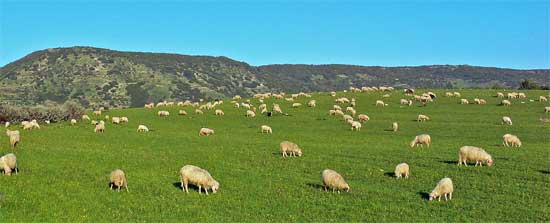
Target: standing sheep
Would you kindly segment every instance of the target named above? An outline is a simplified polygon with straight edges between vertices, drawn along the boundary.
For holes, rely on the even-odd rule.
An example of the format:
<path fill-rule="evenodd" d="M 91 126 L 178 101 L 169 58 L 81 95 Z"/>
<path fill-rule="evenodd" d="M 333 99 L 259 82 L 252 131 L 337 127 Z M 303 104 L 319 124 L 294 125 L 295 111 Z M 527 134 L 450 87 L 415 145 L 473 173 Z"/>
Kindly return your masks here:
<path fill-rule="evenodd" d="M 493 165 L 493 161 L 491 155 L 481 148 L 472 146 L 464 146 L 459 149 L 459 156 L 458 165 L 462 165 L 463 164 L 467 166 L 467 162 L 470 161 L 476 161 L 475 166 L 479 165 L 482 166 L 485 161 L 489 167 Z"/>
<path fill-rule="evenodd" d="M 545 113 L 550 113 L 550 107 L 545 107 L 544 110 Z"/>
<path fill-rule="evenodd" d="M 184 110 L 179 110 L 178 113 L 178 115 L 185 116 L 187 115 L 187 112 Z"/>
<path fill-rule="evenodd" d="M 111 191 L 113 188 L 113 186 L 118 187 L 116 188 L 120 193 L 120 189 L 123 187 L 125 188 L 127 192 L 129 192 L 127 182 L 127 178 L 126 180 L 125 174 L 122 170 L 119 169 L 113 170 L 110 175 L 110 183 L 109 183 Z"/>
<path fill-rule="evenodd" d="M 247 117 L 249 117 L 254 118 L 256 116 L 255 112 L 251 110 L 247 110 L 246 114 L 244 115 Z"/>
<path fill-rule="evenodd" d="M 199 132 L 199 135 L 202 136 L 209 136 L 214 134 L 214 130 L 207 128 L 201 128 Z"/>
<path fill-rule="evenodd" d="M 469 104 L 469 101 L 466 99 L 461 99 L 460 105 L 461 104 Z"/>
<path fill-rule="evenodd" d="M 310 100 L 308 103 L 308 107 L 316 107 L 316 100 Z"/>
<path fill-rule="evenodd" d="M 430 201 L 437 198 L 441 201 L 441 196 L 443 195 L 446 201 L 448 199 L 451 200 L 452 198 L 452 194 L 454 190 L 453 187 L 453 183 L 451 179 L 449 178 L 444 178 L 442 179 L 441 179 L 433 190 L 429 195 L 429 199 Z"/>
<path fill-rule="evenodd" d="M 157 115 L 161 117 L 166 117 L 170 115 L 171 114 L 167 111 L 158 111 Z"/>
<path fill-rule="evenodd" d="M 77 124 L 77 120 L 75 119 L 71 119 L 70 123 L 72 124 L 70 125 L 74 125 Z"/>
<path fill-rule="evenodd" d="M 261 128 L 261 133 L 265 133 L 272 134 L 272 129 L 271 127 L 266 125 L 262 125 Z"/>
<path fill-rule="evenodd" d="M 112 117 L 111 122 L 114 124 L 120 124 L 120 118 L 118 117 Z"/>
<path fill-rule="evenodd" d="M 211 176 L 209 172 L 199 167 L 191 165 L 184 165 L 180 170 L 180 179 L 182 191 L 189 193 L 188 184 L 192 184 L 198 186 L 199 194 L 200 194 L 203 187 L 207 196 L 209 188 L 216 194 L 219 189 L 219 183 Z"/>
<path fill-rule="evenodd" d="M 90 121 L 91 120 L 89 116 L 87 115 L 82 115 L 82 120 L 85 120 Z"/>
<path fill-rule="evenodd" d="M 280 150 L 282 154 L 283 157 L 290 156 L 296 156 L 296 155 L 300 157 L 302 155 L 302 151 L 297 144 L 293 143 L 289 141 L 284 141 L 280 143 Z"/>
<path fill-rule="evenodd" d="M 426 134 L 422 134 L 417 136 L 411 141 L 410 146 L 411 148 L 419 145 L 422 146 L 425 144 L 429 147 L 431 143 L 431 139 L 430 135 Z"/>
<path fill-rule="evenodd" d="M 326 169 L 322 171 L 322 175 L 323 187 L 326 192 L 328 188 L 329 189 L 332 189 L 333 193 L 336 189 L 339 193 L 341 189 L 342 190 L 346 192 L 349 192 L 350 188 L 349 186 L 344 179 L 340 174 L 333 170 L 327 169 Z"/>
<path fill-rule="evenodd" d="M 370 120 L 370 119 L 367 115 L 363 114 L 359 114 L 358 119 L 360 122 L 365 122 Z"/>
<path fill-rule="evenodd" d="M 360 122 L 356 121 L 352 121 L 351 124 L 351 130 L 354 131 L 352 130 L 360 131 L 360 130 L 362 126 Z"/>
<path fill-rule="evenodd" d="M 144 125 L 139 125 L 137 129 L 137 132 L 147 132 L 150 130 Z"/>
<path fill-rule="evenodd" d="M 129 121 L 128 117 L 121 117 L 120 120 L 121 123 L 128 123 Z"/>
<path fill-rule="evenodd" d="M 294 108 L 298 108 L 302 106 L 302 104 L 300 103 L 293 103 L 292 106 Z"/>
<path fill-rule="evenodd" d="M 15 149 L 16 145 L 20 142 L 20 134 L 18 130 L 11 131 L 8 129 L 6 129 L 6 134 L 9 138 L 10 140 L 10 144 L 12 148 L 12 150 Z"/>
<path fill-rule="evenodd" d="M 196 109 L 195 112 L 195 114 L 201 114 L 202 116 L 203 112 L 201 109 Z"/>
<path fill-rule="evenodd" d="M 502 119 L 501 125 L 502 124 L 512 125 L 512 121 L 511 118 L 507 116 L 503 116 Z"/>
<path fill-rule="evenodd" d="M 427 121 L 431 119 L 427 116 L 422 114 L 419 114 L 417 120 L 419 122 Z"/>
<path fill-rule="evenodd" d="M 4 174 L 9 176 L 10 175 L 11 175 L 12 170 L 15 170 L 16 174 L 18 173 L 17 162 L 16 156 L 14 154 L 10 153 L 0 157 L 0 169 L 1 167 L 4 171 Z"/>
<path fill-rule="evenodd" d="M 384 107 L 385 105 L 385 103 L 381 100 L 377 100 L 375 105 L 377 106 L 381 106 Z"/>
<path fill-rule="evenodd" d="M 539 96 L 539 102 L 547 102 L 548 99 L 544 96 Z"/>
<path fill-rule="evenodd" d="M 392 129 L 394 132 L 398 131 L 399 126 L 397 122 L 393 122 L 392 125 Z"/>
<path fill-rule="evenodd" d="M 218 109 L 215 110 L 215 115 L 218 116 L 224 116 L 224 112 L 222 110 Z"/>
<path fill-rule="evenodd" d="M 95 132 L 101 132 L 101 133 L 105 132 L 105 122 L 103 121 L 101 121 L 95 125 L 94 133 Z"/>
<path fill-rule="evenodd" d="M 409 165 L 406 163 L 399 163 L 395 168 L 394 174 L 396 177 L 398 179 L 402 177 L 404 175 L 405 178 L 408 179 L 410 172 Z"/>
<path fill-rule="evenodd" d="M 508 107 L 511 106 L 511 102 L 508 100 L 502 100 L 501 105 L 504 106 Z"/>
<path fill-rule="evenodd" d="M 509 147 L 509 146 L 516 147 L 521 147 L 522 143 L 518 137 L 514 135 L 509 134 L 505 134 L 503 137 L 503 142 L 504 146 Z"/>

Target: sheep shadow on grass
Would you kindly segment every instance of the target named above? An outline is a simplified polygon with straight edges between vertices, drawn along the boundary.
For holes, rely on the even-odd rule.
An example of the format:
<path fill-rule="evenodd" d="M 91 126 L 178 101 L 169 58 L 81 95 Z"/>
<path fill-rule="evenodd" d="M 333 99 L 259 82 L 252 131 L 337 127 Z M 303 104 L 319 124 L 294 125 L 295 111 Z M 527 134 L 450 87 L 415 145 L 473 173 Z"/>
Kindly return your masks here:
<path fill-rule="evenodd" d="M 395 173 L 393 172 L 385 172 L 384 175 L 385 176 L 393 178 L 395 177 Z"/>
<path fill-rule="evenodd" d="M 424 200 L 429 200 L 429 193 L 422 191 L 416 193 Z"/>
<path fill-rule="evenodd" d="M 540 173 L 545 174 L 550 174 L 550 171 L 548 170 L 539 170 Z"/>
<path fill-rule="evenodd" d="M 322 190 L 324 189 L 324 186 L 318 183 L 306 183 L 306 185 L 310 187 L 315 189 Z"/>
<path fill-rule="evenodd" d="M 448 164 L 452 164 L 457 165 L 458 161 L 454 160 L 440 160 L 439 162 Z"/>
<path fill-rule="evenodd" d="M 180 191 L 184 191 L 181 185 L 181 183 L 179 180 L 178 182 L 174 182 L 173 185 L 174 187 L 179 189 Z M 188 184 L 188 189 L 191 191 L 197 191 L 198 193 L 198 186 L 190 184 Z"/>

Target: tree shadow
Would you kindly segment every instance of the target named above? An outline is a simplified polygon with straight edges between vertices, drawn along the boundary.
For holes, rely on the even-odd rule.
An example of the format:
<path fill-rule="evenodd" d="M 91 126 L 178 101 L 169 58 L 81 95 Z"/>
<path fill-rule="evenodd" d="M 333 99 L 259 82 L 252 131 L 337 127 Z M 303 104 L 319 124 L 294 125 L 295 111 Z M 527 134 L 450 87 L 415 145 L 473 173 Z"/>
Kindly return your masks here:
<path fill-rule="evenodd" d="M 416 193 L 424 200 L 429 200 L 429 193 L 428 193 L 421 191 Z"/>

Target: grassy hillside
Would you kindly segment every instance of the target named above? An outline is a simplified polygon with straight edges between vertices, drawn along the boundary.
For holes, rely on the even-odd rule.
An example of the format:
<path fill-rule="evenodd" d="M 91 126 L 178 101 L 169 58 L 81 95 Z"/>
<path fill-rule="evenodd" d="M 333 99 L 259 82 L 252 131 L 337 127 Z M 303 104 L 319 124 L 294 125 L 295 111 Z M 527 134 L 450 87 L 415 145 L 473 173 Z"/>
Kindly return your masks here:
<path fill-rule="evenodd" d="M 62 103 L 68 100 L 76 100 L 88 107 L 140 107 L 147 102 L 156 102 L 164 100 L 195 100 L 199 98 L 217 99 L 229 97 L 236 94 L 249 95 L 259 92 L 276 92 L 281 91 L 295 93 L 300 92 L 343 90 L 351 86 L 379 86 L 384 85 L 397 87 L 434 88 L 517 88 L 523 79 L 529 79 L 546 86 L 550 86 L 550 69 L 520 70 L 462 65 L 437 65 L 406 67 L 394 67 L 339 65 L 310 65 L 290 64 L 254 66 L 225 57 L 199 56 L 160 53 L 126 52 L 90 47 L 70 47 L 68 48 L 54 48 L 37 51 L 0 68 L 0 103 L 27 105 L 43 104 L 50 101 Z"/>
<path fill-rule="evenodd" d="M 542 109 L 550 104 L 528 101 L 542 95 L 549 95 L 547 91 L 525 91 L 529 99 L 513 99 L 511 107 L 497 106 L 496 92 L 488 90 L 461 90 L 462 96 L 471 100 L 475 97 L 486 98 L 488 105 L 459 105 L 459 98 L 445 98 L 442 90 L 434 90 L 439 96 L 435 102 L 425 107 L 418 106 L 406 107 L 399 105 L 399 99 L 404 97 L 401 92 L 393 92 L 390 98 L 383 98 L 389 106 L 382 108 L 374 106 L 375 100 L 382 99 L 382 93 L 339 93 L 339 96 L 356 97 L 358 114 L 365 113 L 371 118 L 358 133 L 350 131 L 349 126 L 327 112 L 334 102 L 326 93 L 314 94 L 318 107 L 291 109 L 291 103 L 272 99 L 265 100 L 268 104 L 279 103 L 288 116 L 244 118 L 245 110 L 233 108 L 227 100 L 221 107 L 226 115 L 222 117 L 214 116 L 213 110 L 201 115 L 192 114 L 194 109 L 186 108 L 189 116 L 177 116 L 178 107 L 167 108 L 172 115 L 165 118 L 156 117 L 156 110 L 130 109 L 107 111 L 108 116 L 129 116 L 130 123 L 119 125 L 108 124 L 105 134 L 95 134 L 89 122 L 80 122 L 74 127 L 65 122 L 42 126 L 40 130 L 22 131 L 22 142 L 16 152 L 20 169 L 19 175 L 0 176 L 0 217 L 6 222 L 52 221 L 90 222 L 127 221 L 218 222 L 222 221 L 255 222 L 273 221 L 300 222 L 386 221 L 457 222 L 550 222 L 550 150 L 550 125 L 537 121 L 541 117 L 550 118 Z M 207 169 L 221 184 L 219 193 L 207 196 L 194 189 L 187 194 L 179 188 L 178 170 L 187 163 Z M 458 148 L 464 145 L 480 146 L 494 156 L 495 165 L 491 167 L 457 166 Z M 320 172 L 328 167 L 342 173 L 352 189 L 349 193 L 324 192 L 321 187 Z M 453 179 L 455 187 L 452 202 L 426 201 L 426 196 L 440 179 L 446 176 Z M 109 172 L 117 168 L 125 170 L 129 183 L 130 193 L 110 191 L 108 187 Z M 279 152 L 279 143 L 284 140 L 294 141 L 303 148 L 304 156 L 297 158 L 282 158 Z M 407 145 L 415 135 L 429 133 L 434 141 L 430 148 L 411 148 Z M 395 165 L 406 161 L 411 167 L 411 178 L 397 181 L 391 174 Z M 518 135 L 524 144 L 520 149 L 502 147 L 502 135 L 507 133 Z M 200 127 L 214 128 L 216 134 L 209 137 L 198 137 Z M 7 136 L 0 134 L 1 154 L 10 152 Z M 514 126 L 502 126 L 499 121 L 505 114 L 514 120 Z M 273 135 L 261 134 L 259 128 L 263 123 L 273 127 Z M 143 134 L 135 132 L 139 124 L 146 124 L 153 131 Z M 426 114 L 432 119 L 424 124 L 414 121 L 418 114 Z M 400 132 L 387 131 L 395 120 L 400 123 Z M 299 102 L 306 104 L 308 99 L 300 97 Z"/>

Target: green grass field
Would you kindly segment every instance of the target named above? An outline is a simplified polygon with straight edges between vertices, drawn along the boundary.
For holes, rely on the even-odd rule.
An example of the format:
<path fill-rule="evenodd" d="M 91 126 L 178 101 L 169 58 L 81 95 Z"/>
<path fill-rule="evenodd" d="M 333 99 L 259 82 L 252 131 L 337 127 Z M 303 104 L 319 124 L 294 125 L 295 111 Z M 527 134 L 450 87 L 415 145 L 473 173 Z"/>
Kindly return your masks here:
<path fill-rule="evenodd" d="M 265 100 L 270 107 L 273 102 L 279 103 L 288 116 L 244 118 L 245 109 L 235 109 L 227 100 L 220 108 L 226 113 L 224 117 L 216 117 L 213 110 L 197 116 L 192 108 L 187 107 L 188 116 L 177 116 L 178 107 L 162 108 L 171 112 L 171 116 L 164 118 L 155 116 L 158 109 L 136 109 L 112 110 L 103 114 L 129 117 L 130 123 L 118 125 L 108 124 L 105 134 L 96 134 L 89 122 L 79 122 L 75 127 L 66 122 L 42 126 L 40 130 L 23 131 L 17 126 L 9 129 L 20 129 L 22 140 L 16 151 L 20 171 L 18 175 L 0 176 L 0 222 L 56 221 L 71 222 L 124 222 L 128 221 L 153 222 L 161 221 L 184 222 L 282 222 L 345 222 L 349 221 L 404 222 L 541 222 L 550 221 L 550 124 L 540 123 L 539 117 L 550 118 L 543 110 L 549 103 L 529 102 L 541 95 L 549 95 L 548 91 L 525 91 L 528 99 L 513 99 L 511 107 L 496 106 L 501 101 L 492 90 L 460 90 L 463 98 L 481 97 L 489 102 L 485 105 L 459 105 L 460 98 L 446 98 L 443 90 L 435 90 L 439 97 L 425 108 L 415 104 L 411 107 L 399 105 L 399 99 L 406 97 L 400 92 L 393 92 L 391 98 L 382 99 L 390 105 L 384 108 L 374 106 L 375 101 L 382 98 L 382 93 L 341 93 L 337 95 L 357 98 L 357 112 L 366 114 L 372 119 L 358 132 L 351 132 L 349 125 L 328 113 L 335 100 L 326 93 L 312 95 L 317 101 L 317 108 L 306 108 L 308 98 L 299 98 L 304 107 L 292 110 L 291 103 L 272 99 Z M 184 164 L 193 164 L 208 170 L 220 183 L 220 192 L 211 195 L 199 194 L 195 187 L 188 195 L 179 188 L 178 171 Z M 495 165 L 491 167 L 457 166 L 458 150 L 463 145 L 481 146 L 494 157 Z M 350 193 L 335 193 L 322 191 L 321 171 L 327 168 L 334 169 L 343 175 L 351 188 Z M 452 201 L 428 201 L 426 197 L 440 179 L 446 176 L 452 178 L 455 189 Z M 129 182 L 130 193 L 110 191 L 108 187 L 109 173 L 116 168 L 124 169 Z M 297 158 L 281 158 L 279 143 L 284 140 L 294 141 L 304 150 L 304 156 Z M 431 134 L 433 145 L 429 148 L 410 148 L 409 143 L 415 136 L 424 133 Z M 396 165 L 405 161 L 411 166 L 411 178 L 397 181 L 391 173 Z M 502 135 L 507 133 L 518 135 L 524 144 L 520 149 L 502 147 Z M 1 155 L 11 152 L 6 134 L 0 136 Z M 198 131 L 202 126 L 215 129 L 215 136 L 199 137 Z M 273 127 L 273 135 L 259 134 L 262 123 Z M 500 125 L 503 115 L 512 117 L 514 126 Z M 138 124 L 145 124 L 152 130 L 148 133 L 136 133 Z M 418 114 L 430 115 L 431 121 L 420 123 L 415 121 Z M 395 120 L 401 125 L 398 132 L 387 131 Z"/>

